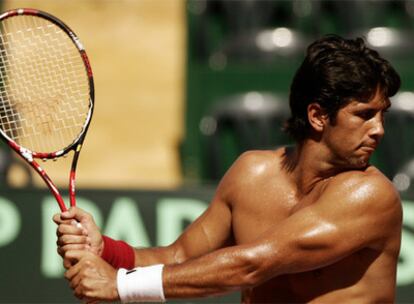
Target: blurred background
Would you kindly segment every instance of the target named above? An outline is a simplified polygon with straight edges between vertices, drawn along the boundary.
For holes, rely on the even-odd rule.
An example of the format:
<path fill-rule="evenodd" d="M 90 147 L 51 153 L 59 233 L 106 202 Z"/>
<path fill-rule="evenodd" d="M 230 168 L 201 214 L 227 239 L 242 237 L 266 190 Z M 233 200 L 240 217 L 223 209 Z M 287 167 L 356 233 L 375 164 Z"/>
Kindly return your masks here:
<path fill-rule="evenodd" d="M 88 137 L 80 158 L 78 181 L 79 187 L 119 188 L 174 187 L 180 185 L 182 178 L 179 155 L 177 148 L 183 137 L 185 88 L 186 33 L 185 2 L 176 0 L 156 1 L 147 0 L 137 1 L 74 0 L 70 1 L 56 0 L 18 1 L 2 1 L 2 10 L 19 7 L 30 7 L 40 9 L 55 15 L 69 25 L 82 41 L 89 56 L 94 74 L 96 97 L 96 108 Z M 24 185 L 25 178 L 19 166 L 10 167 L 6 165 L 2 173 L 12 186 Z M 67 163 L 59 161 L 47 168 L 58 184 L 67 185 Z M 43 186 L 41 181 L 35 178 L 34 182 L 36 186 Z"/>
<path fill-rule="evenodd" d="M 2 10 L 18 7 L 33 7 L 47 11 L 68 23 L 84 43 L 94 71 L 96 95 L 96 109 L 80 160 L 78 179 L 78 186 L 96 188 L 171 189 L 187 185 L 215 183 L 240 153 L 251 148 L 271 148 L 291 142 L 279 129 L 288 114 L 287 101 L 292 76 L 303 58 L 306 46 L 324 33 L 335 33 L 349 37 L 363 36 L 371 47 L 378 49 L 399 71 L 403 80 L 402 90 L 394 100 L 398 102 L 398 117 L 389 117 L 386 140 L 372 160 L 391 178 L 406 165 L 414 154 L 414 143 L 409 139 L 411 128 L 407 122 L 411 119 L 414 72 L 413 49 L 414 1 L 301 1 L 208 0 L 74 0 L 70 1 L 48 0 L 2 0 Z M 0 160 L 0 174 L 5 184 L 12 187 L 43 186 L 43 182 L 34 177 L 5 150 Z M 67 183 L 67 163 L 59 161 L 47 168 L 59 185 Z"/>
<path fill-rule="evenodd" d="M 96 96 L 96 108 L 80 159 L 77 176 L 79 191 L 102 215 L 102 226 L 105 232 L 117 198 L 130 198 L 138 207 L 148 234 L 148 245 L 161 244 L 159 231 L 168 231 L 159 223 L 161 219 L 157 209 L 165 198 L 175 198 L 170 203 L 191 208 L 201 202 L 205 207 L 219 179 L 241 152 L 251 149 L 270 149 L 292 143 L 280 130 L 289 113 L 288 104 L 289 87 L 294 73 L 303 59 L 306 46 L 325 33 L 334 33 L 349 37 L 363 36 L 369 45 L 377 50 L 392 63 L 402 77 L 402 90 L 392 99 L 393 105 L 386 119 L 386 136 L 372 160 L 396 185 L 404 201 L 405 219 L 399 275 L 399 301 L 414 302 L 414 193 L 412 183 L 414 169 L 414 1 L 377 1 L 349 0 L 345 1 L 291 0 L 86 0 L 4 0 L 0 2 L 2 11 L 19 7 L 37 8 L 55 15 L 71 27 L 84 44 L 94 72 Z M 0 153 L 1 206 L 16 206 L 22 222 L 32 221 L 34 230 L 18 230 L 19 235 L 3 243 L 0 232 L 0 254 L 20 250 L 26 233 L 45 234 L 44 211 L 46 191 L 42 181 L 3 146 Z M 60 187 L 67 187 L 69 159 L 42 164 Z M 32 299 L 5 296 L 6 302 L 51 302 L 50 293 L 39 293 L 34 287 Z M 52 276 L 40 266 L 38 278 L 65 290 L 58 271 Z M 200 212 L 195 211 L 180 218 L 177 233 Z M 39 259 L 43 261 L 45 248 L 32 244 L 40 250 Z M 41 214 L 41 219 L 29 219 L 29 214 Z M 62 301 L 72 299 L 68 292 Z"/>

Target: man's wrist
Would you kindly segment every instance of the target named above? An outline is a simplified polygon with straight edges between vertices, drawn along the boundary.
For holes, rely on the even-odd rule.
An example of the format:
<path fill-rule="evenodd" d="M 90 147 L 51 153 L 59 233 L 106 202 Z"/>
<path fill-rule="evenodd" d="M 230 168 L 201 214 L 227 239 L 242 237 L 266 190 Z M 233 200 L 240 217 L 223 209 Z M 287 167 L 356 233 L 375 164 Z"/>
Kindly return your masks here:
<path fill-rule="evenodd" d="M 132 269 L 135 265 L 135 254 L 133 248 L 124 241 L 120 241 L 114 240 L 106 236 L 102 235 L 103 244 L 103 248 L 100 256 L 107 262 L 117 269 L 121 268 Z"/>
<path fill-rule="evenodd" d="M 123 303 L 136 302 L 164 302 L 165 298 L 163 289 L 162 274 L 164 265 L 160 264 L 144 267 L 138 267 L 129 271 L 122 268 L 118 270 L 117 277 L 117 288 L 120 299 Z"/>

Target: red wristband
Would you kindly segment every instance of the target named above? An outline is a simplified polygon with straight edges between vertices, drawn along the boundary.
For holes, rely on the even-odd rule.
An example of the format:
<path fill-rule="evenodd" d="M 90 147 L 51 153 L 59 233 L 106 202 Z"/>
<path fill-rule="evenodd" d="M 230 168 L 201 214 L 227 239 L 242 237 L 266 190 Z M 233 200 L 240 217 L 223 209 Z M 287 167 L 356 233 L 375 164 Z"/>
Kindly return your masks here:
<path fill-rule="evenodd" d="M 117 269 L 122 268 L 130 269 L 134 268 L 135 264 L 135 256 L 133 248 L 124 241 L 120 241 L 114 240 L 108 237 L 103 235 L 102 237 L 104 242 L 103 253 L 102 251 L 101 257 L 107 262 Z"/>

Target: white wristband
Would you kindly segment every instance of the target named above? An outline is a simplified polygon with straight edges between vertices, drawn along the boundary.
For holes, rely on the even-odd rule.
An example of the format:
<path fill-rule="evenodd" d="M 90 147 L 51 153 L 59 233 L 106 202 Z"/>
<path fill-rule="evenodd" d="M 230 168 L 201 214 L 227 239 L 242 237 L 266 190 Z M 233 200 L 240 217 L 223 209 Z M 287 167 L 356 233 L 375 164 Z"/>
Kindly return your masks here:
<path fill-rule="evenodd" d="M 164 302 L 165 298 L 163 289 L 162 276 L 162 272 L 164 265 L 160 264 L 146 267 L 138 267 L 131 270 L 127 270 L 122 268 L 118 270 L 117 277 L 117 283 L 118 293 L 122 302 L 124 303 L 135 302 Z"/>

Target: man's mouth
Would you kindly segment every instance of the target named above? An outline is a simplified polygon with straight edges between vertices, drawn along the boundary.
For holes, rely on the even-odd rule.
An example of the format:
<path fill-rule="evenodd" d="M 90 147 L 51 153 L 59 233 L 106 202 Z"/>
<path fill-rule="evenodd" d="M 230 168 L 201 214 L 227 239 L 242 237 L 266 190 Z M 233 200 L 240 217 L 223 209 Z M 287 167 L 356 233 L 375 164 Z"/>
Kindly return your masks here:
<path fill-rule="evenodd" d="M 372 146 L 362 146 L 361 149 L 368 152 L 372 152 L 375 151 L 376 147 Z"/>
<path fill-rule="evenodd" d="M 375 143 L 365 143 L 360 146 L 360 148 L 361 150 L 368 153 L 372 153 L 376 150 L 377 146 L 377 144 Z"/>
<path fill-rule="evenodd" d="M 361 144 L 360 148 L 362 148 L 366 150 L 376 150 L 377 146 L 378 146 L 378 142 L 372 141 L 370 142 L 366 142 Z"/>

